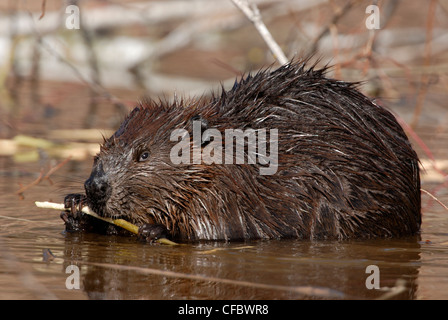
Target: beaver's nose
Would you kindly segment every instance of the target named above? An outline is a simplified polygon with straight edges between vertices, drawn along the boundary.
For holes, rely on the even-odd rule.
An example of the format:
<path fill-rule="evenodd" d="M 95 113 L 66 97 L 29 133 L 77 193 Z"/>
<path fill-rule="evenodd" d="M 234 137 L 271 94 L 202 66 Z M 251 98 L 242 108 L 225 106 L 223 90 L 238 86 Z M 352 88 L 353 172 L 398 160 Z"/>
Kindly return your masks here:
<path fill-rule="evenodd" d="M 91 203 L 95 203 L 97 205 L 104 205 L 109 197 L 110 195 L 111 188 L 107 178 L 107 174 L 104 172 L 102 164 L 98 163 L 93 169 L 89 178 L 86 180 L 84 185 L 87 197 Z"/>

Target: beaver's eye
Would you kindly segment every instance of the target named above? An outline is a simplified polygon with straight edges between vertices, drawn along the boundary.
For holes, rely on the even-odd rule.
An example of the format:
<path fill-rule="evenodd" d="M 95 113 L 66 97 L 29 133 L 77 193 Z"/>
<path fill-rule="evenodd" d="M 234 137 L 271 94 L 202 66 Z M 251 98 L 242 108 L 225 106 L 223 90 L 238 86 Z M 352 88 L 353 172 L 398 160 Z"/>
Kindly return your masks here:
<path fill-rule="evenodd" d="M 150 155 L 149 151 L 143 151 L 140 155 L 138 161 L 140 162 L 147 161 L 149 159 L 149 155 Z"/>

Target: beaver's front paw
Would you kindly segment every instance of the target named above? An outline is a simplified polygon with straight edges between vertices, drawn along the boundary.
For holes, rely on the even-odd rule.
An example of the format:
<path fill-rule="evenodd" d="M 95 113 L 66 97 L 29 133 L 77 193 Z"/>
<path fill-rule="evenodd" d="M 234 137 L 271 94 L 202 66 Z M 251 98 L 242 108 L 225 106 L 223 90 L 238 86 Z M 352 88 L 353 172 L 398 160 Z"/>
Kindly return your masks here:
<path fill-rule="evenodd" d="M 140 227 L 138 231 L 138 235 L 139 239 L 152 243 L 156 241 L 157 239 L 166 238 L 168 237 L 168 232 L 167 228 L 163 225 L 159 224 L 145 224 Z"/>
<path fill-rule="evenodd" d="M 65 223 L 67 231 L 82 231 L 84 228 L 84 215 L 81 210 L 83 206 L 87 205 L 87 199 L 85 195 L 81 194 L 68 194 L 64 199 L 64 207 L 69 210 L 61 212 L 61 218 Z"/>

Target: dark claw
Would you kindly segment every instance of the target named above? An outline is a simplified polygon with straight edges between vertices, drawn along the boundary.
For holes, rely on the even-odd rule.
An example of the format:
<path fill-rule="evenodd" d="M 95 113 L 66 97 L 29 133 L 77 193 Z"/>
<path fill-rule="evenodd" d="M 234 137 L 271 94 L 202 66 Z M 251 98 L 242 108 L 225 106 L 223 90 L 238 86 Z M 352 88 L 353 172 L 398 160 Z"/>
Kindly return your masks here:
<path fill-rule="evenodd" d="M 82 207 L 86 205 L 87 199 L 85 195 L 81 194 L 68 194 L 64 199 L 64 207 L 69 210 L 61 212 L 60 218 L 65 222 L 67 232 L 68 231 L 79 231 L 83 228 L 82 225 L 84 215 L 81 211 Z"/>
<path fill-rule="evenodd" d="M 81 229 L 79 220 L 75 219 L 69 212 L 65 211 L 63 213 L 62 211 L 60 215 L 61 219 L 65 222 L 66 230 L 67 231 L 80 231 Z"/>
<path fill-rule="evenodd" d="M 82 215 L 82 214 L 81 210 L 83 206 L 85 206 L 87 201 L 87 197 L 85 195 L 81 194 L 68 194 L 64 199 L 64 207 L 71 210 L 70 211 L 71 215 L 76 219 L 80 217 L 77 216 Z"/>
<path fill-rule="evenodd" d="M 139 228 L 138 233 L 138 238 L 147 242 L 153 243 L 156 240 L 162 238 L 167 238 L 168 232 L 167 228 L 163 225 L 159 224 L 144 224 Z"/>

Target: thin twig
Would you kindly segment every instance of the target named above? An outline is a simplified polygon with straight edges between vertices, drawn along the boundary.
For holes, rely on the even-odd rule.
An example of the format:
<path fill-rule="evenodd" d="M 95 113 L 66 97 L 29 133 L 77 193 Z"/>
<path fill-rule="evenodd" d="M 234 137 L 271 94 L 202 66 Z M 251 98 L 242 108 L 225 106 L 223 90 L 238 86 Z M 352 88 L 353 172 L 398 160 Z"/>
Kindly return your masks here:
<path fill-rule="evenodd" d="M 71 157 L 68 157 L 68 158 L 59 163 L 53 167 L 49 169 L 45 175 L 43 169 L 41 169 L 41 171 L 37 179 L 25 186 L 22 186 L 18 191 L 14 192 L 22 198 L 24 198 L 23 193 L 27 190 L 34 186 L 39 184 L 42 180 L 48 180 L 51 182 L 50 178 L 51 174 L 52 174 L 63 166 L 69 161 Z"/>
<path fill-rule="evenodd" d="M 429 66 L 431 62 L 432 43 L 435 15 L 438 2 L 437 0 L 432 0 L 430 3 L 428 12 L 426 30 L 426 39 L 425 48 L 424 65 Z M 419 118 L 423 109 L 423 105 L 429 88 L 430 80 L 430 76 L 426 74 L 422 74 L 420 89 L 417 99 L 416 107 L 414 113 L 413 118 L 411 122 L 411 127 L 414 128 L 418 125 Z"/>
<path fill-rule="evenodd" d="M 429 192 L 422 188 L 421 187 L 421 191 L 427 194 L 428 195 L 434 200 L 439 203 L 442 207 L 448 211 L 448 206 L 447 206 L 444 204 L 436 197 Z"/>
<path fill-rule="evenodd" d="M 246 16 L 254 25 L 268 46 L 274 56 L 279 62 L 280 64 L 284 65 L 288 63 L 288 60 L 280 47 L 274 39 L 264 23 L 261 18 L 261 15 L 256 4 L 253 3 L 249 4 L 249 0 L 231 0 Z"/>
<path fill-rule="evenodd" d="M 48 179 L 49 181 L 50 176 L 55 172 L 65 165 L 66 163 L 70 161 L 71 157 L 71 155 L 64 160 L 58 164 L 51 168 L 50 169 L 47 173 L 43 178 L 44 179 Z"/>
<path fill-rule="evenodd" d="M 81 263 L 111 269 L 133 271 L 143 274 L 160 275 L 158 276 L 169 277 L 180 279 L 186 279 L 198 281 L 212 282 L 217 283 L 268 290 L 283 291 L 296 293 L 300 295 L 306 296 L 328 298 L 336 298 L 340 299 L 347 297 L 343 292 L 329 288 L 312 286 L 290 286 L 276 285 L 238 280 L 229 279 L 193 274 L 184 273 L 165 270 L 161 270 L 153 268 L 139 267 L 105 263 L 87 262 L 81 261 Z"/>
<path fill-rule="evenodd" d="M 42 181 L 44 174 L 42 168 L 38 178 L 29 184 L 25 186 L 23 186 L 18 190 L 15 193 L 21 197 L 22 199 L 24 198 L 23 193 L 25 191 L 34 186 L 38 184 Z"/>
<path fill-rule="evenodd" d="M 355 1 L 351 1 L 346 3 L 344 7 L 341 9 L 336 11 L 331 20 L 329 24 L 325 27 L 322 30 L 319 34 L 314 40 L 312 45 L 311 46 L 311 53 L 315 53 L 317 51 L 317 47 L 320 40 L 326 35 L 330 32 L 332 26 L 336 25 L 341 18 L 345 16 L 345 14 L 349 12 L 351 7 L 353 6 Z"/>
<path fill-rule="evenodd" d="M 430 149 L 419 136 L 412 127 L 407 124 L 403 119 L 396 114 L 394 114 L 398 122 L 409 135 L 411 137 L 415 140 L 418 145 L 422 148 L 424 152 L 428 157 L 433 166 L 434 170 L 441 174 L 444 178 L 448 176 L 448 174 L 439 168 L 438 167 L 435 158 Z"/>
<path fill-rule="evenodd" d="M 85 77 L 78 69 L 76 66 L 63 56 L 55 51 L 43 38 L 42 34 L 38 31 L 35 25 L 33 23 L 33 32 L 36 38 L 40 39 L 39 43 L 40 47 L 47 51 L 51 55 L 59 61 L 69 67 L 74 73 L 77 78 L 91 90 L 95 94 L 104 98 L 109 101 L 117 107 L 117 109 L 122 110 L 124 105 L 124 103 L 117 97 L 112 94 L 105 88 L 95 79 Z M 27 12 L 33 22 L 32 12 Z"/>
<path fill-rule="evenodd" d="M 41 10 L 41 14 L 39 18 L 37 19 L 41 20 L 45 15 L 46 7 L 46 0 L 42 0 Z"/>

